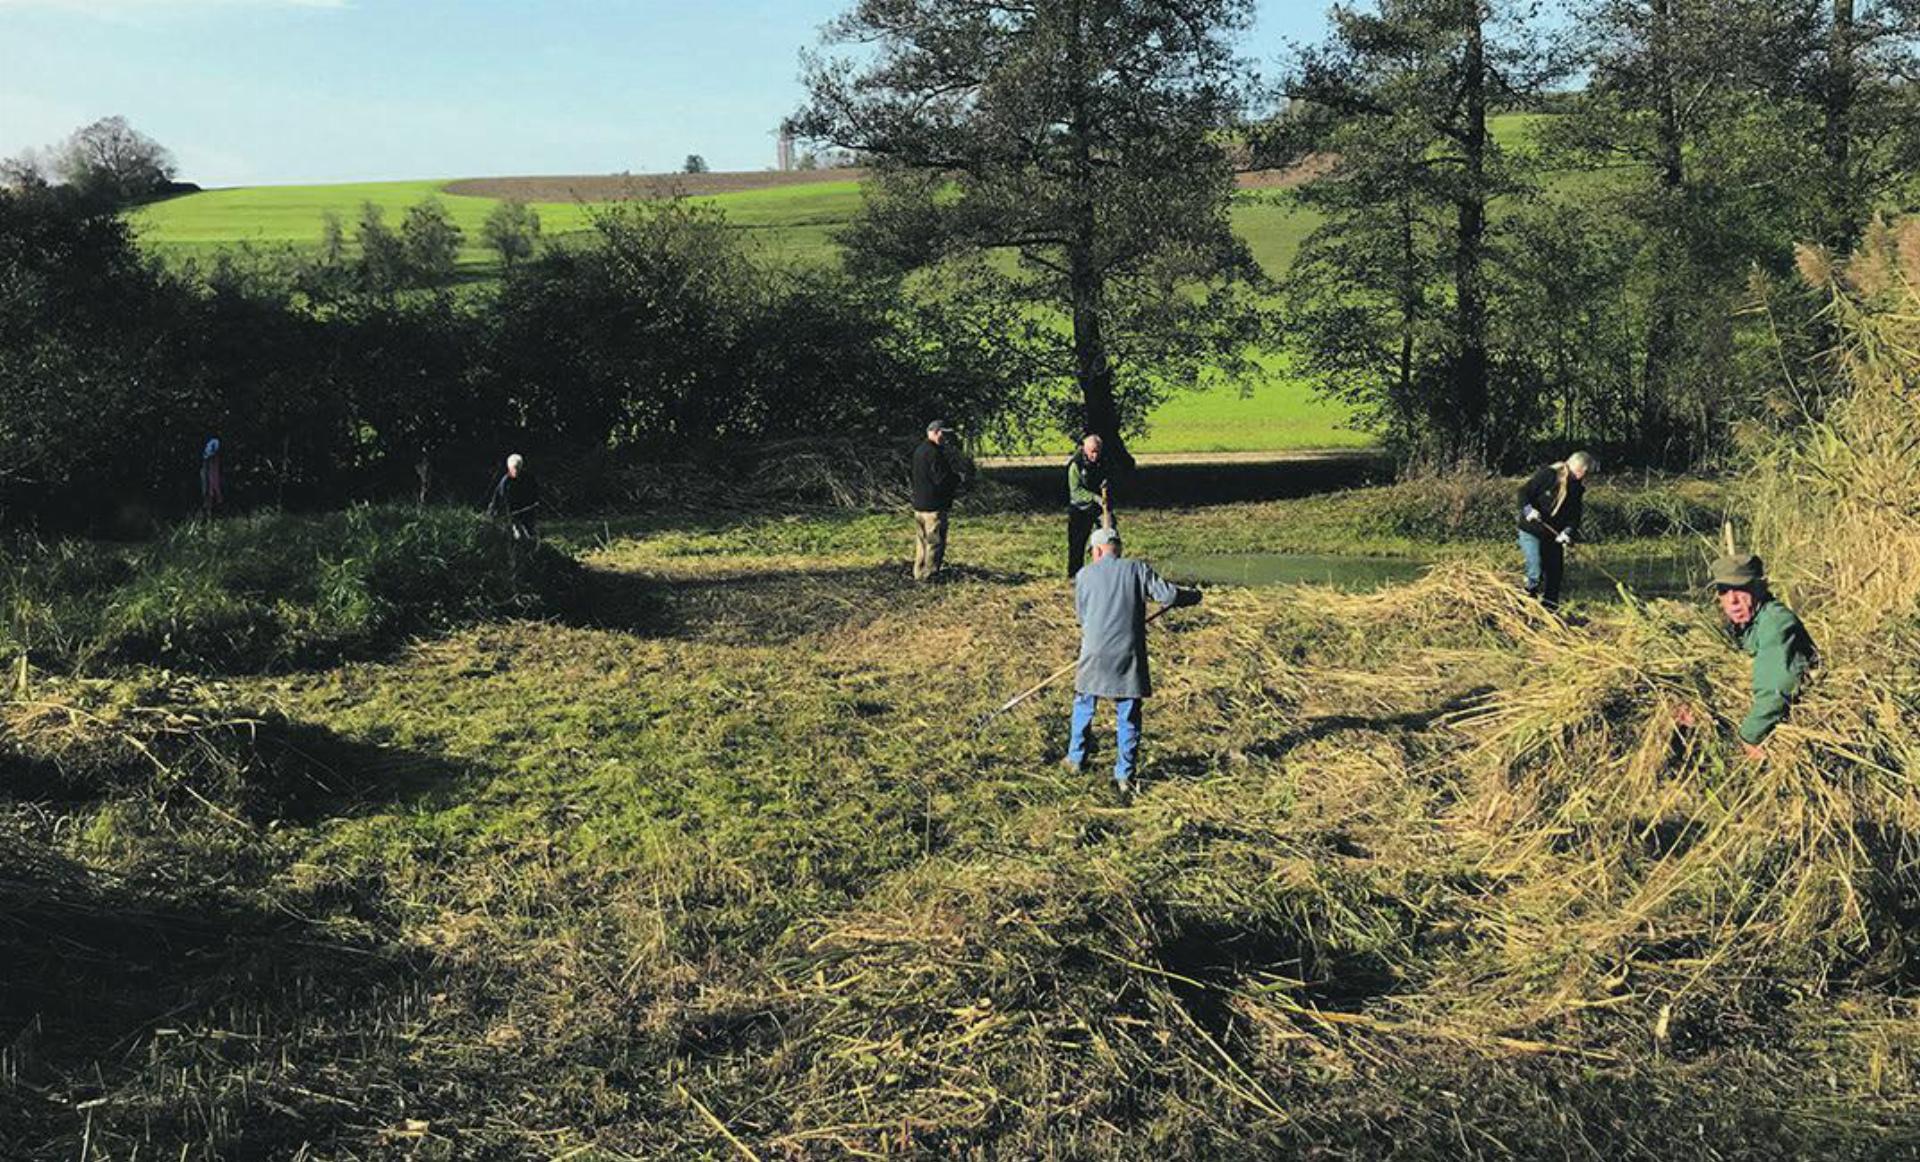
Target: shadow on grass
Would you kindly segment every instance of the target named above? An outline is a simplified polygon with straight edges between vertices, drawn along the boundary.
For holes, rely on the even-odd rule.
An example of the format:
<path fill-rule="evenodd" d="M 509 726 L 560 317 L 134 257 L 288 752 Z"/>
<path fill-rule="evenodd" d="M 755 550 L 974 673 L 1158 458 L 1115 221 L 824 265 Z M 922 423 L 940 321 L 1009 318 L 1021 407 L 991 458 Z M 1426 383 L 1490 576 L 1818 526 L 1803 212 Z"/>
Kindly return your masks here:
<path fill-rule="evenodd" d="M 585 628 L 618 630 L 642 636 L 748 645 L 785 645 L 806 637 L 860 628 L 880 619 L 922 610 L 970 585 L 1014 585 L 1031 579 L 1024 574 L 969 568 L 950 568 L 943 580 L 917 585 L 905 564 L 799 570 L 773 569 L 688 578 L 589 567 L 576 599 L 562 619 Z"/>
<path fill-rule="evenodd" d="M 367 814 L 401 802 L 411 803 L 457 793 L 472 777 L 471 769 L 436 755 L 350 738 L 326 727 L 270 715 L 255 717 L 207 714 L 198 708 L 160 704 L 142 708 L 150 714 L 132 723 L 87 734 L 29 735 L 0 741 L 0 799 L 66 808 L 117 796 L 150 795 L 164 803 L 199 798 L 252 823 L 287 822 L 303 824 Z M 151 725 L 144 719 L 183 711 L 216 720 L 186 729 Z"/>
<path fill-rule="evenodd" d="M 1428 731 L 1448 717 L 1478 705 L 1493 688 L 1482 686 L 1458 693 L 1433 706 L 1405 712 L 1382 714 L 1329 714 L 1308 719 L 1297 728 L 1229 752 L 1183 751 L 1152 757 L 1146 772 L 1151 779 L 1196 781 L 1218 774 L 1226 764 L 1253 759 L 1279 761 L 1306 745 L 1345 733 L 1412 735 Z"/>
<path fill-rule="evenodd" d="M 189 894 L 109 878 L 14 836 L 0 836 L 0 1059 L 0 1135 L 9 1158 L 128 1157 L 154 1149 L 167 1156 L 289 1157 L 302 1147 L 389 1120 L 402 1095 L 352 1080 L 395 1013 L 431 992 L 432 967 L 424 953 L 366 933 L 370 925 L 330 926 L 229 890 L 203 889 Z M 338 898 L 319 902 L 330 911 L 371 914 L 371 900 Z"/>

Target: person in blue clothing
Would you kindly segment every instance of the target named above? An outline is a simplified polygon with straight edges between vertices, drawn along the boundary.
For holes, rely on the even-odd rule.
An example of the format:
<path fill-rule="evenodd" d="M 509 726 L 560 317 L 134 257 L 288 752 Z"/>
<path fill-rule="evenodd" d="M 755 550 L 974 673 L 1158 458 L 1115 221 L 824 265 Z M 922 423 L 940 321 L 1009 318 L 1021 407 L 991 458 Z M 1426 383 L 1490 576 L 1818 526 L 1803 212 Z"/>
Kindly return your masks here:
<path fill-rule="evenodd" d="M 1160 577 L 1147 563 L 1122 558 L 1120 538 L 1112 528 L 1093 531 L 1088 541 L 1093 559 L 1075 577 L 1076 612 L 1083 632 L 1076 677 L 1069 748 L 1062 765 L 1071 772 L 1080 773 L 1086 760 L 1090 733 L 1099 698 L 1112 699 L 1116 710 L 1116 749 L 1113 790 L 1122 802 L 1129 801 L 1134 787 L 1142 725 L 1142 702 L 1151 692 L 1146 632 L 1146 607 L 1149 600 L 1171 608 L 1199 603 L 1200 591 L 1180 588 Z"/>
<path fill-rule="evenodd" d="M 1577 451 L 1563 461 L 1546 466 L 1534 474 L 1518 491 L 1518 543 L 1523 555 L 1527 591 L 1550 609 L 1558 608 L 1564 576 L 1565 551 L 1581 530 L 1585 479 L 1597 466 L 1597 460 L 1587 452 Z"/>

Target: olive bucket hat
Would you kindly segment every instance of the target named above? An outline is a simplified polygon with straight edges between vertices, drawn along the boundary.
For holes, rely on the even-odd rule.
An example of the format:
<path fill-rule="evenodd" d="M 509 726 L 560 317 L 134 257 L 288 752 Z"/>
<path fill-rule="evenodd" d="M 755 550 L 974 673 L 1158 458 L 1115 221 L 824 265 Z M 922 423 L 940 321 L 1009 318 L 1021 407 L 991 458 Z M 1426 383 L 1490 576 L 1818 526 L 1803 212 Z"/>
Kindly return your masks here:
<path fill-rule="evenodd" d="M 1721 555 L 1713 563 L 1711 569 L 1711 584 L 1717 588 L 1748 588 L 1765 580 L 1762 559 L 1754 554 Z"/>

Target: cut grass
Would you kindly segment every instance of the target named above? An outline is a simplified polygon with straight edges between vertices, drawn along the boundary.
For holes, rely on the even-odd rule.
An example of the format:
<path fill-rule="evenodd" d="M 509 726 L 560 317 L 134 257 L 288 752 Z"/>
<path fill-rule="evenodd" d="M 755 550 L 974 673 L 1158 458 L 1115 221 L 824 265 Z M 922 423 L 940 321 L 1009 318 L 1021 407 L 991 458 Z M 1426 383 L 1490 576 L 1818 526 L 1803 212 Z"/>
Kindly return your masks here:
<path fill-rule="evenodd" d="M 1731 966 L 1727 991 L 1683 989 L 1701 967 L 1687 933 L 1726 896 L 1687 897 L 1672 914 L 1639 910 L 1623 988 L 1582 940 L 1645 873 L 1636 807 L 1615 781 L 1640 711 L 1618 707 L 1620 741 L 1563 702 L 1685 674 L 1737 694 L 1741 662 L 1707 635 L 1704 606 L 1603 612 L 1583 631 L 1554 624 L 1503 581 L 1458 564 L 1410 588 L 1353 598 L 1318 590 L 1216 591 L 1155 629 L 1145 799 L 1126 812 L 1097 805 L 1097 777 L 1062 774 L 1063 691 L 974 733 L 976 715 L 1072 652 L 1072 603 L 1054 572 L 1057 515 L 967 513 L 955 529 L 953 583 L 915 588 L 905 577 L 906 523 L 897 515 L 660 521 L 561 529 L 585 554 L 590 602 L 560 619 L 491 621 L 413 644 L 397 655 L 294 674 L 74 685 L 36 674 L 31 697 L 11 705 L 0 761 L 78 762 L 103 721 L 148 742 L 107 798 L 0 811 L 5 950 L 19 975 L 0 1012 L 39 1031 L 10 1050 L 8 1082 L 27 1086 L 0 1126 L 25 1157 L 289 1155 L 677 1157 L 973 1154 L 982 1157 L 1536 1157 L 1544 1140 L 1576 1158 L 1661 1159 L 1682 1136 L 1706 1157 L 1872 1157 L 1916 1127 L 1910 1074 L 1920 1027 L 1898 999 L 1864 984 L 1839 998 L 1750 1004 L 1751 962 Z M 1141 554 L 1320 541 L 1411 549 L 1410 521 L 1446 530 L 1424 493 L 1398 489 L 1300 502 L 1123 515 Z M 236 771 L 182 748 L 193 718 L 261 721 L 299 746 L 256 749 L 228 728 Z M 1489 560 L 1510 550 L 1471 539 L 1488 486 L 1468 489 L 1446 553 Z M 1619 860 L 1591 885 L 1589 825 Z M 305 773 L 303 795 L 233 791 Z M 1678 791 L 1662 792 L 1663 811 L 1715 811 Z M 77 987 L 112 1003 L 61 1001 Z M 1553 765 L 1559 738 L 1580 766 Z"/>

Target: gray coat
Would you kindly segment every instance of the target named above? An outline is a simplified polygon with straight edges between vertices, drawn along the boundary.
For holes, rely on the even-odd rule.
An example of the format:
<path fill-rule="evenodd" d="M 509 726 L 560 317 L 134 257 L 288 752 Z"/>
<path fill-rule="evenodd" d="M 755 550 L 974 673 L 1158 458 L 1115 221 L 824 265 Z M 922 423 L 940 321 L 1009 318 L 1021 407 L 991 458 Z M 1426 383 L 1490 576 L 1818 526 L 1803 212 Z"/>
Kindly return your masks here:
<path fill-rule="evenodd" d="M 1076 693 L 1119 699 L 1147 697 L 1151 692 L 1146 635 L 1146 605 L 1149 600 L 1170 606 L 1195 604 L 1201 599 L 1197 590 L 1182 590 L 1162 578 L 1144 562 L 1111 555 L 1084 567 L 1075 578 L 1076 612 L 1083 631 L 1075 685 Z"/>

